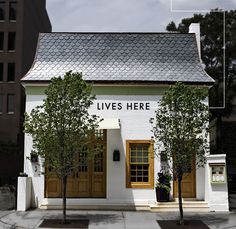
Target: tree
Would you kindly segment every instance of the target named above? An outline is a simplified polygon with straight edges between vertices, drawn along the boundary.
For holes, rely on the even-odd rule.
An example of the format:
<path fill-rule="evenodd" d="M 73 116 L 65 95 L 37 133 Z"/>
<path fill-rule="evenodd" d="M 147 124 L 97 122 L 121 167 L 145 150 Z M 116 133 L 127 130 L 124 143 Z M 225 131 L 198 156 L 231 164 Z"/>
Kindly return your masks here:
<path fill-rule="evenodd" d="M 46 98 L 41 106 L 38 106 L 32 110 L 30 115 L 26 114 L 25 125 L 25 132 L 31 135 L 33 139 L 33 148 L 36 154 L 46 159 L 44 164 L 46 171 L 48 167 L 55 172 L 61 180 L 63 185 L 62 193 L 63 201 L 63 223 L 66 223 L 66 190 L 67 178 L 72 172 L 74 170 L 78 169 L 79 164 L 75 164 L 75 158 L 79 152 L 81 152 L 85 149 L 91 154 L 99 151 L 99 147 L 91 147 L 95 141 L 95 130 L 98 126 L 98 122 L 100 121 L 96 115 L 89 115 L 88 109 L 93 103 L 95 96 L 91 95 L 91 86 L 86 83 L 82 78 L 82 74 L 78 73 L 67 72 L 64 77 L 52 78 L 51 82 L 45 91 Z"/>
<path fill-rule="evenodd" d="M 201 46 L 202 60 L 205 66 L 205 70 L 210 76 L 216 80 L 216 84 L 214 86 L 210 91 L 210 106 L 223 106 L 223 67 L 224 63 L 223 54 L 223 49 L 225 48 L 225 65 L 226 85 L 226 103 L 225 109 L 211 109 L 212 114 L 212 118 L 230 114 L 232 107 L 232 100 L 235 95 L 236 91 L 236 79 L 235 81 L 236 72 L 236 10 L 226 11 L 225 14 L 225 46 L 223 48 L 223 12 L 217 9 L 205 14 L 194 14 L 194 16 L 190 18 L 184 18 L 177 27 L 173 21 L 168 24 L 166 28 L 167 31 L 177 31 L 181 33 L 187 33 L 190 23 L 201 23 Z"/>
<path fill-rule="evenodd" d="M 174 31 L 172 32 L 177 31 L 177 29 L 176 25 L 174 21 L 172 21 L 166 26 L 166 30 L 169 31 Z"/>
<path fill-rule="evenodd" d="M 183 174 L 190 171 L 192 162 L 196 163 L 196 168 L 204 166 L 205 162 L 205 156 L 208 150 L 208 123 L 209 119 L 208 110 L 208 106 L 203 102 L 207 95 L 206 89 L 199 88 L 191 86 L 187 86 L 182 83 L 176 83 L 175 85 L 170 87 L 163 96 L 155 113 L 155 117 L 150 120 L 153 126 L 152 130 L 157 144 L 160 148 L 157 151 L 157 155 L 162 155 L 169 161 L 169 165 L 174 177 L 178 182 L 178 193 L 180 217 L 180 224 L 183 224 L 183 215 L 182 198 L 181 185 Z"/>

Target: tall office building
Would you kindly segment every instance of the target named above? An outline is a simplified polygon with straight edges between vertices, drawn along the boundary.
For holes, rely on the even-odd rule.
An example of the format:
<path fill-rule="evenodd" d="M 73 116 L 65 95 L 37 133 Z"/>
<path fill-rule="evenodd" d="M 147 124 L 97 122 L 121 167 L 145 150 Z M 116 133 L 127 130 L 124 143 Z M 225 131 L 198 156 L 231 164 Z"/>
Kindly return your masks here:
<path fill-rule="evenodd" d="M 24 142 L 23 130 L 25 94 L 22 86 L 20 80 L 27 72 L 30 68 L 34 60 L 38 37 L 39 32 L 51 32 L 51 24 L 46 9 L 46 0 L 0 0 L 0 186 L 7 184 L 16 185 L 17 177 L 22 170 L 23 172 L 23 140 Z"/>

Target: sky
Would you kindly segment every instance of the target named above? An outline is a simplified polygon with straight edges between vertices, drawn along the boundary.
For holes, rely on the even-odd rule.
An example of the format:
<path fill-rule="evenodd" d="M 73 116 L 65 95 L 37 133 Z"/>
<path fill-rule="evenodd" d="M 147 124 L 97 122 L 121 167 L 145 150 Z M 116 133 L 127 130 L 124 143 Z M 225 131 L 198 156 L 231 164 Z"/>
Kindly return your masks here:
<path fill-rule="evenodd" d="M 203 12 L 207 10 L 218 8 L 225 10 L 236 9 L 236 0 L 47 0 L 47 9 L 52 25 L 53 32 L 63 31 L 64 32 L 164 32 L 167 24 L 171 21 L 180 22 L 182 18 L 193 16 L 193 11 L 198 12 Z"/>

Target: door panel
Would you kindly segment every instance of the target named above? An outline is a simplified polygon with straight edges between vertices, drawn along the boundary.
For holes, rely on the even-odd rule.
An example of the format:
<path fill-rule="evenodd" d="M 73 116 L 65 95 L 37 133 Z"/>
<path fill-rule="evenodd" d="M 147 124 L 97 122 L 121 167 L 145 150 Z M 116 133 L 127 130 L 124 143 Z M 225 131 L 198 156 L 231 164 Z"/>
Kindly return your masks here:
<path fill-rule="evenodd" d="M 59 197 L 61 194 L 61 183 L 59 179 L 57 177 L 55 178 L 52 177 L 52 178 L 47 179 L 47 184 L 46 182 L 47 186 L 46 197 Z"/>

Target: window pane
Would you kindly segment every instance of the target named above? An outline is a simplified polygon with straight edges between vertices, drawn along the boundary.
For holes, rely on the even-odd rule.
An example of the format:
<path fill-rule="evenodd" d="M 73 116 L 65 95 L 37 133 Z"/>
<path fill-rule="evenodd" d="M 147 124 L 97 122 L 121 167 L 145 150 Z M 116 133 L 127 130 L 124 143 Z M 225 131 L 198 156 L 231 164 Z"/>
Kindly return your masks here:
<path fill-rule="evenodd" d="M 3 50 L 4 44 L 4 32 L 0 32 L 0 50 Z"/>
<path fill-rule="evenodd" d="M 3 63 L 0 63 L 0 81 L 3 81 Z"/>
<path fill-rule="evenodd" d="M 100 129 L 95 131 L 95 135 L 98 140 L 103 140 L 104 138 L 104 130 Z"/>
<path fill-rule="evenodd" d="M 88 170 L 88 153 L 86 148 L 85 148 L 81 151 L 83 152 L 78 153 L 79 159 L 79 164 L 78 171 L 81 172 L 87 172 Z"/>
<path fill-rule="evenodd" d="M 4 112 L 3 111 L 3 94 L 0 94 L 0 113 Z"/>
<path fill-rule="evenodd" d="M 5 2 L 2 2 L 1 0 L 0 5 L 0 20 L 4 20 L 5 18 Z"/>
<path fill-rule="evenodd" d="M 8 50 L 12 50 L 11 51 L 15 50 L 15 41 L 16 33 L 14 32 L 9 32 L 8 39 Z"/>
<path fill-rule="evenodd" d="M 146 144 L 131 144 L 130 147 L 130 163 L 131 163 L 147 164 L 148 162 L 148 155 L 149 151 L 148 153 L 149 146 Z"/>
<path fill-rule="evenodd" d="M 17 5 L 17 3 L 15 2 L 10 2 L 10 6 L 9 19 L 11 21 L 15 21 L 16 19 Z"/>
<path fill-rule="evenodd" d="M 131 182 L 147 182 L 149 181 L 148 176 L 149 178 L 149 171 L 148 166 L 140 165 L 131 165 L 130 168 L 130 178 Z"/>
<path fill-rule="evenodd" d="M 7 101 L 7 112 L 10 113 L 14 113 L 14 95 L 12 94 L 8 94 Z"/>
<path fill-rule="evenodd" d="M 136 144 L 132 143 L 134 144 L 130 144 L 130 181 L 133 182 L 149 182 L 149 144 Z"/>
<path fill-rule="evenodd" d="M 15 79 L 15 63 L 8 63 L 8 81 L 14 81 Z"/>

